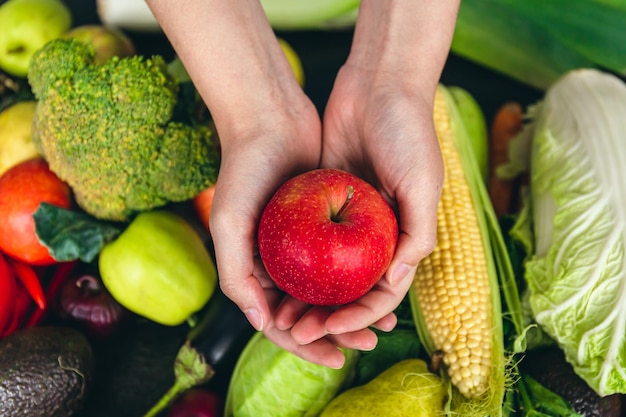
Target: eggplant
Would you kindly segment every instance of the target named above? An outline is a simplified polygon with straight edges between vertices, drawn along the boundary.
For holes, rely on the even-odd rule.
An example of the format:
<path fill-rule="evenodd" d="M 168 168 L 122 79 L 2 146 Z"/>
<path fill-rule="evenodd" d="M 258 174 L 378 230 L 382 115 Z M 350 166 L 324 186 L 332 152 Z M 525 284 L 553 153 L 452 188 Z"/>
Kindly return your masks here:
<path fill-rule="evenodd" d="M 221 291 L 216 290 L 204 311 L 201 320 L 190 332 L 187 339 L 195 350 L 202 355 L 205 360 L 216 373 L 206 385 L 214 391 L 222 395 L 226 395 L 230 378 L 237 360 L 240 354 L 255 331 L 237 305 L 230 300 Z"/>
<path fill-rule="evenodd" d="M 191 330 L 188 334 L 174 361 L 174 381 L 172 385 L 143 417 L 152 417 L 160 415 L 182 394 L 194 387 L 205 387 L 211 390 L 223 398 L 226 396 L 230 379 L 238 357 L 255 331 L 239 308 L 218 289 L 212 296 L 207 305 L 199 315 L 201 319 Z"/>
<path fill-rule="evenodd" d="M 120 334 L 104 340 L 96 347 L 97 367 L 95 387 L 83 411 L 77 417 L 138 417 L 150 410 L 155 415 L 163 416 L 166 408 L 182 391 L 172 393 L 170 387 L 176 384 L 174 368 L 182 346 L 191 346 L 213 371 L 211 379 L 200 384 L 222 396 L 226 394 L 231 375 L 239 355 L 255 331 L 237 306 L 224 295 L 218 287 L 204 309 L 198 313 L 199 321 L 190 331 L 187 325 L 173 327 L 161 325 L 139 317 Z"/>

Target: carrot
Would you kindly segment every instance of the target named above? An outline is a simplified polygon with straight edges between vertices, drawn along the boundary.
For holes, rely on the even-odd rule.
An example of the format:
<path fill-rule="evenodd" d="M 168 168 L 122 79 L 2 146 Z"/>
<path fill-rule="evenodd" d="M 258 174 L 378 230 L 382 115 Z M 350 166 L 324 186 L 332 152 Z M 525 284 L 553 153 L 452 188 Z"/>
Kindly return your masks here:
<path fill-rule="evenodd" d="M 214 184 L 202 191 L 194 197 L 193 202 L 193 206 L 196 213 L 202 225 L 209 231 L 209 221 L 213 200 L 215 189 L 215 184 Z"/>
<path fill-rule="evenodd" d="M 497 110 L 491 125 L 489 141 L 489 173 L 487 185 L 489 195 L 491 199 L 495 212 L 498 217 L 511 213 L 515 204 L 515 199 L 516 179 L 500 179 L 496 174 L 496 169 L 509 161 L 508 152 L 509 143 L 521 130 L 523 126 L 524 113 L 521 105 L 516 102 L 507 102 Z"/>

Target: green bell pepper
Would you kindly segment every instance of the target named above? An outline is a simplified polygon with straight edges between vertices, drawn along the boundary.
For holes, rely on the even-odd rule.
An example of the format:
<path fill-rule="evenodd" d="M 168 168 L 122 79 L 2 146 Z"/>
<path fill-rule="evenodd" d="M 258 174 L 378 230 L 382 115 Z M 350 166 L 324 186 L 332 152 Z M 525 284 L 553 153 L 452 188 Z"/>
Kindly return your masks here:
<path fill-rule="evenodd" d="M 213 294 L 217 281 L 217 272 L 211 257 L 200 237 L 187 221 L 177 215 L 167 211 L 159 210 L 140 213 L 120 235 L 102 249 L 99 259 L 99 269 L 105 287 L 118 302 L 135 313 L 163 325 L 179 325 L 204 306 Z"/>

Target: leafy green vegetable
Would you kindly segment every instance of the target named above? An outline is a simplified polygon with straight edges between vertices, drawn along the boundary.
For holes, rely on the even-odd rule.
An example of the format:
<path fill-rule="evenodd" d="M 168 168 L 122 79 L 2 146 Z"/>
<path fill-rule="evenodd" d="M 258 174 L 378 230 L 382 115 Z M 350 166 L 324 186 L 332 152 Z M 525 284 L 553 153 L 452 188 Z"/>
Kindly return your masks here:
<path fill-rule="evenodd" d="M 81 211 L 70 210 L 42 202 L 33 216 L 35 223 L 35 231 L 41 243 L 46 246 L 54 259 L 60 262 L 71 261 L 79 259 L 87 263 L 95 259 L 106 244 L 114 240 L 121 232 L 121 227 L 113 223 L 99 220 Z"/>
<path fill-rule="evenodd" d="M 536 322 L 558 343 L 576 372 L 601 396 L 626 392 L 626 244 L 626 188 L 624 184 L 626 165 L 626 148 L 623 141 L 626 128 L 626 84 L 615 76 L 592 69 L 574 71 L 563 77 L 548 90 L 542 102 L 535 108 L 533 124 L 527 133 L 531 142 L 530 185 L 530 214 L 525 225 L 535 233 L 529 257 L 525 264 L 530 306 Z"/>
<path fill-rule="evenodd" d="M 529 375 L 525 374 L 521 378 L 516 385 L 520 392 L 521 402 L 519 405 L 521 412 L 521 416 L 526 417 L 582 417 L 580 414 L 575 412 L 569 403 L 559 396 L 542 385 Z"/>
<path fill-rule="evenodd" d="M 259 332 L 252 337 L 239 358 L 234 370 L 227 395 L 225 416 L 235 416 L 240 417 L 253 416 L 302 417 L 318 415 L 325 406 L 338 392 L 352 374 L 358 353 L 352 350 L 345 350 L 346 360 L 343 369 L 334 369 L 308 362 L 277 346 Z"/>
<path fill-rule="evenodd" d="M 363 385 L 367 383 L 394 364 L 406 359 L 419 357 L 421 350 L 421 345 L 415 329 L 396 329 L 391 332 L 383 332 L 375 330 L 378 336 L 378 344 L 374 350 L 361 352 L 361 353 L 356 365 L 356 374 L 352 385 Z"/>

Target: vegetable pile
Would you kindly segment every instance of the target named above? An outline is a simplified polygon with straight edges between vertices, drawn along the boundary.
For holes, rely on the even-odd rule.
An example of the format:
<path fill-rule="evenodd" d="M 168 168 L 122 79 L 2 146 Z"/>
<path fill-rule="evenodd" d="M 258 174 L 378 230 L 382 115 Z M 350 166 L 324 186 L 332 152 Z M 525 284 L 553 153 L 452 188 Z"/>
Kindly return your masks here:
<path fill-rule="evenodd" d="M 0 61 L 0 363 L 0 415 L 88 417 L 280 416 L 525 416 L 532 417 L 620 416 L 626 390 L 626 218 L 624 214 L 626 144 L 620 139 L 626 129 L 626 89 L 621 25 L 626 13 L 620 2 L 589 0 L 520 3 L 507 0 L 463 1 L 452 51 L 539 89 L 543 97 L 535 103 L 521 103 L 513 96 L 493 114 L 485 114 L 480 102 L 463 86 L 439 84 L 433 116 L 447 172 L 438 213 L 438 245 L 420 265 L 411 289 L 395 312 L 399 323 L 391 333 L 376 331 L 380 341 L 373 351 L 343 350 L 347 361 L 341 370 L 312 364 L 278 347 L 251 327 L 242 312 L 220 291 L 208 223 L 219 164 L 219 144 L 209 114 L 179 60 L 158 55 L 143 56 L 137 28 L 158 30 L 150 16 L 133 26 L 128 13 L 114 14 L 132 1 L 100 1 L 99 24 L 79 25 L 68 20 L 71 10 L 57 0 L 9 0 L 0 5 L 0 22 L 14 22 L 15 13 L 25 13 L 38 23 L 37 12 L 57 10 L 56 31 L 27 48 L 27 58 Z M 359 1 L 309 3 L 303 15 L 292 2 L 264 0 L 263 5 L 276 30 L 348 28 L 354 21 Z M 305 75 L 295 48 L 280 40 L 302 86 Z"/>

